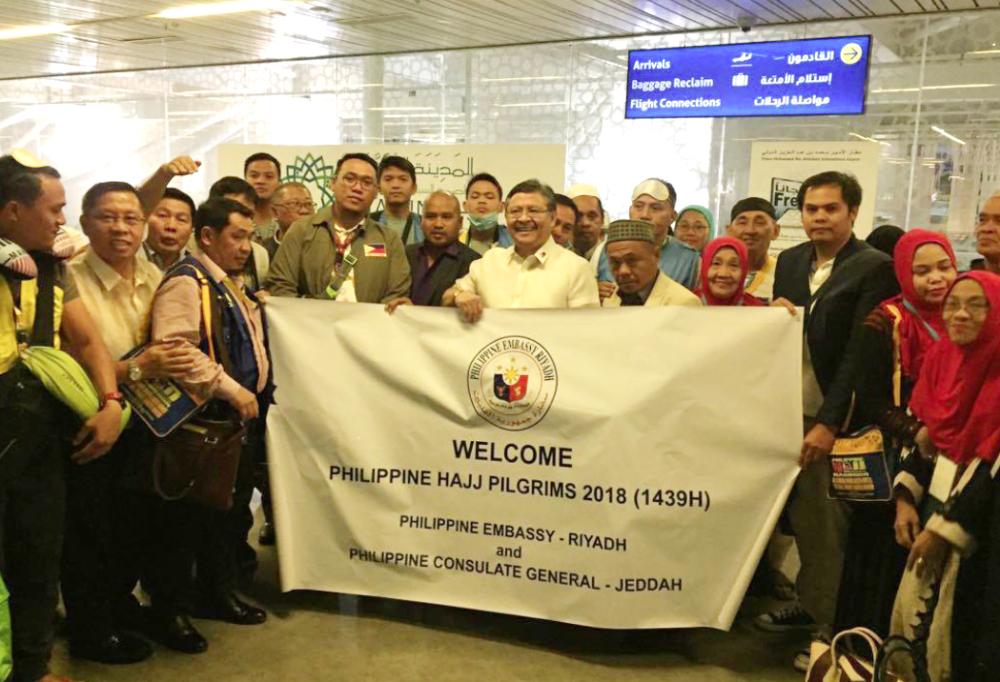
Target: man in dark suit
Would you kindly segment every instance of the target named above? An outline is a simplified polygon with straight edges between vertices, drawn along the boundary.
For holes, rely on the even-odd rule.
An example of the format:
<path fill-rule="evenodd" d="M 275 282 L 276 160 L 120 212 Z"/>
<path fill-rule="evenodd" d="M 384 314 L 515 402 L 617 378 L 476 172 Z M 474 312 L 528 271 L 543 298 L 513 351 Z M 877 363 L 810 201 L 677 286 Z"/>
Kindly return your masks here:
<path fill-rule="evenodd" d="M 468 272 L 470 264 L 482 256 L 458 240 L 462 222 L 461 208 L 458 199 L 448 192 L 436 191 L 430 195 L 424 203 L 421 223 L 424 236 L 423 243 L 410 244 L 405 248 L 412 275 L 412 282 L 409 296 L 395 299 L 387 304 L 386 309 L 391 312 L 400 305 L 441 306 L 443 293 Z"/>
<path fill-rule="evenodd" d="M 806 179 L 797 195 L 805 232 L 809 241 L 782 252 L 777 261 L 774 288 L 775 303 L 805 308 L 803 356 L 803 408 L 805 432 L 800 458 L 801 470 L 788 510 L 802 562 L 797 584 L 800 601 L 792 607 L 759 617 L 756 624 L 765 630 L 821 629 L 833 622 L 850 511 L 845 503 L 828 500 L 829 469 L 826 461 L 839 431 L 849 426 L 860 325 L 872 308 L 899 291 L 890 257 L 854 237 L 853 229 L 862 197 L 862 189 L 854 177 L 840 172 L 824 172 Z"/>

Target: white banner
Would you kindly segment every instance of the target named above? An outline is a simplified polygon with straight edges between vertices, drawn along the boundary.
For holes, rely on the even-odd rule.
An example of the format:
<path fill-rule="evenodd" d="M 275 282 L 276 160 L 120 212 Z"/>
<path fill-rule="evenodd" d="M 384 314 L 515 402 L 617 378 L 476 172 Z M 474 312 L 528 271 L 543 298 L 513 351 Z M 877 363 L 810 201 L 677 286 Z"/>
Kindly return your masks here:
<path fill-rule="evenodd" d="M 280 160 L 283 180 L 294 180 L 306 183 L 318 205 L 331 204 L 330 183 L 337 160 L 348 152 L 368 153 L 377 161 L 387 155 L 399 155 L 408 158 L 415 166 L 418 190 L 414 196 L 412 210 L 422 212 L 422 202 L 432 191 L 445 190 L 464 200 L 466 184 L 473 175 L 482 172 L 492 173 L 499 180 L 505 192 L 520 181 L 535 177 L 551 185 L 557 193 L 564 188 L 565 146 L 558 144 L 468 144 L 446 145 L 420 144 L 358 144 L 305 146 L 242 144 L 222 144 L 217 149 L 219 174 L 243 177 L 244 159 L 255 152 L 268 152 Z M 372 211 L 382 210 L 383 203 L 380 195 L 372 206 Z M 529 175 L 525 175 L 525 167 L 530 168 Z"/>
<path fill-rule="evenodd" d="M 802 182 L 812 175 L 827 171 L 837 171 L 852 174 L 858 179 L 863 191 L 863 199 L 856 219 L 854 232 L 860 238 L 866 237 L 873 228 L 879 158 L 882 147 L 876 142 L 857 141 L 853 142 L 831 141 L 757 141 L 752 143 L 751 152 L 749 195 L 766 198 L 775 206 L 781 231 L 779 237 L 772 242 L 771 253 L 776 254 L 807 239 L 802 226 L 801 214 L 797 205 L 797 194 Z"/>
<path fill-rule="evenodd" d="M 711 627 L 728 629 L 794 480 L 801 433 L 801 323 L 779 309 L 671 307 L 564 311 L 487 310 L 479 323 L 467 326 L 453 309 L 401 307 L 391 316 L 375 305 L 337 305 L 313 300 L 273 299 L 268 305 L 277 394 L 268 422 L 269 455 L 283 590 L 307 589 L 398 598 L 610 628 Z"/>

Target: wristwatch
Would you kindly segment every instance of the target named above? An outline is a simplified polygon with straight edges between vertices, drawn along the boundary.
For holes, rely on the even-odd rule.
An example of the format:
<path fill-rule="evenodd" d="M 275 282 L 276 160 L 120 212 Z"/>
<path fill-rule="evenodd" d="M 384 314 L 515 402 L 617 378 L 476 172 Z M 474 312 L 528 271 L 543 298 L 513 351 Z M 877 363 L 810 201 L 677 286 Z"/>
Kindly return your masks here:
<path fill-rule="evenodd" d="M 132 382 L 136 382 L 141 380 L 143 376 L 142 371 L 136 360 L 129 360 L 127 366 L 127 372 L 128 380 Z"/>
<path fill-rule="evenodd" d="M 99 409 L 103 409 L 109 401 L 117 401 L 123 409 L 125 404 L 123 393 L 117 392 L 104 393 L 99 400 Z"/>

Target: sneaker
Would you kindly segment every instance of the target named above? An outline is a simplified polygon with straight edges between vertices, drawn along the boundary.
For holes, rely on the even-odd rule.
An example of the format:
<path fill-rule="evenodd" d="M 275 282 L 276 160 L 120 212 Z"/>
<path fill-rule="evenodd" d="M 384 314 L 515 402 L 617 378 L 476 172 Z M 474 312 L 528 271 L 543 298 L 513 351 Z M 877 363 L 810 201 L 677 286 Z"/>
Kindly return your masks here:
<path fill-rule="evenodd" d="M 785 632 L 801 630 L 810 630 L 817 625 L 798 601 L 792 604 L 761 615 L 754 619 L 754 625 L 759 629 L 769 632 Z"/>
<path fill-rule="evenodd" d="M 810 649 L 806 648 L 797 652 L 793 660 L 793 668 L 800 673 L 806 673 L 808 670 L 810 662 Z"/>

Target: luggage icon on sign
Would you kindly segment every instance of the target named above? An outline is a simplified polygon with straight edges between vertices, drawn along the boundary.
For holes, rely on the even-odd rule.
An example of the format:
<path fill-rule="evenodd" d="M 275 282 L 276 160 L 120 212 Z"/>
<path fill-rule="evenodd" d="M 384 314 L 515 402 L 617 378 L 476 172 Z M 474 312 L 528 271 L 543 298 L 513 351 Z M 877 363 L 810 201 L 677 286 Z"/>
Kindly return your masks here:
<path fill-rule="evenodd" d="M 749 85 L 749 76 L 745 73 L 738 73 L 732 76 L 732 87 L 745 87 Z"/>

